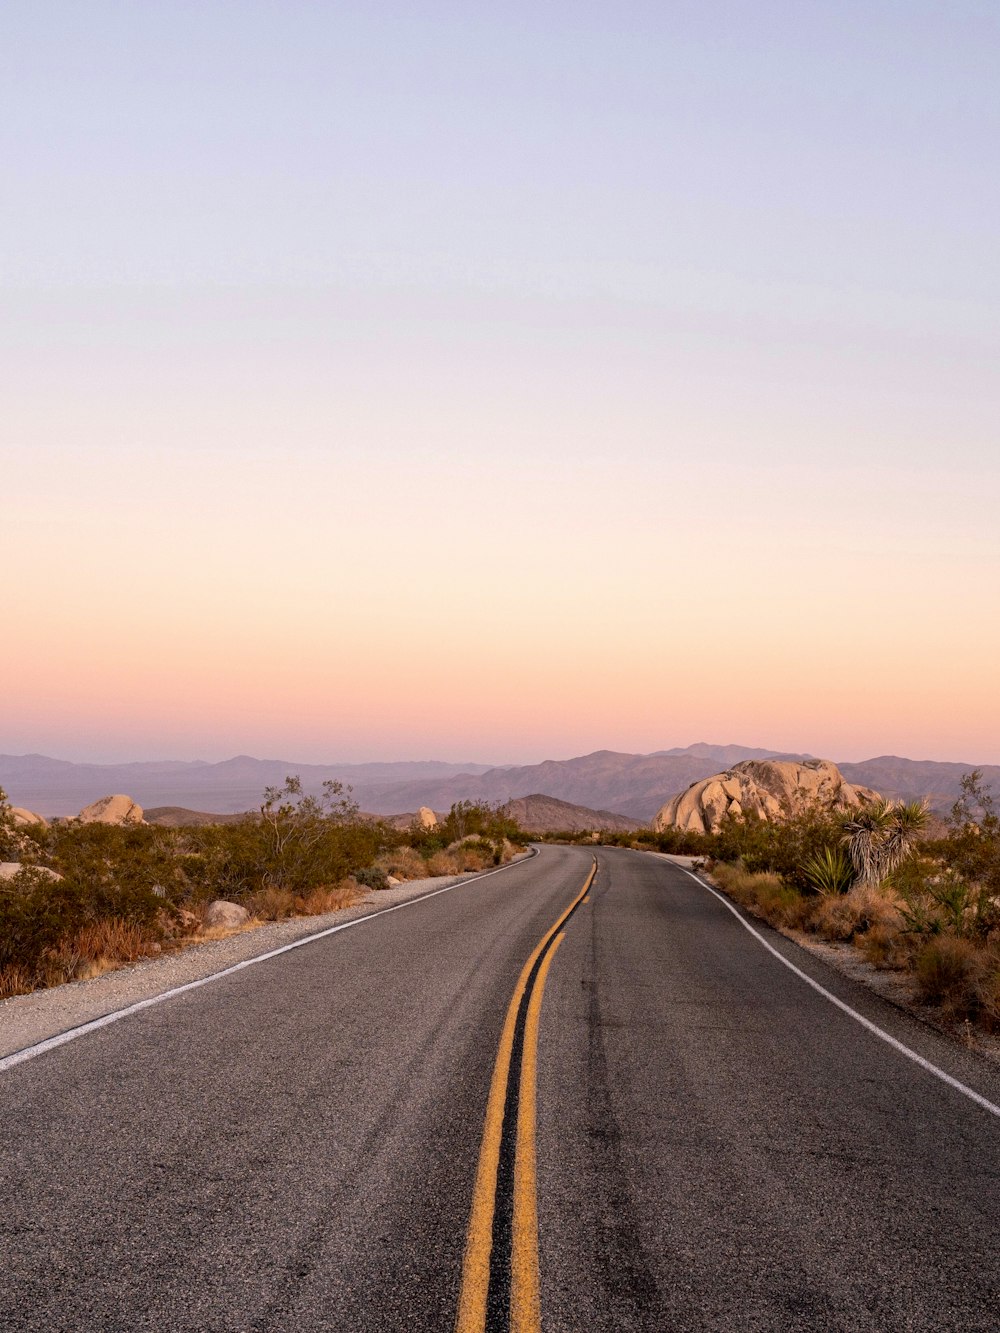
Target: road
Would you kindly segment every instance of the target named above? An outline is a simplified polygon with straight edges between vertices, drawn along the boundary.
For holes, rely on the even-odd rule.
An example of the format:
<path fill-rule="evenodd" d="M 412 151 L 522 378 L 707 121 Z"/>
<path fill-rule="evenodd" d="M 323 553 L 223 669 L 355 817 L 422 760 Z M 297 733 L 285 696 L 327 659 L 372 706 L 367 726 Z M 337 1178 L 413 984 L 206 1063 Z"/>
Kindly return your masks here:
<path fill-rule="evenodd" d="M 17 1330 L 443 1330 L 476 1328 L 616 1333 L 632 1330 L 995 1330 L 1000 1328 L 1000 1118 L 868 1029 L 784 965 L 707 889 L 664 859 L 615 849 L 589 849 L 545 847 L 538 857 L 253 966 L 0 1071 L 0 1329 Z M 766 942 L 885 1034 L 986 1100 L 1000 1105 L 1000 1079 L 992 1068 L 762 927 Z"/>

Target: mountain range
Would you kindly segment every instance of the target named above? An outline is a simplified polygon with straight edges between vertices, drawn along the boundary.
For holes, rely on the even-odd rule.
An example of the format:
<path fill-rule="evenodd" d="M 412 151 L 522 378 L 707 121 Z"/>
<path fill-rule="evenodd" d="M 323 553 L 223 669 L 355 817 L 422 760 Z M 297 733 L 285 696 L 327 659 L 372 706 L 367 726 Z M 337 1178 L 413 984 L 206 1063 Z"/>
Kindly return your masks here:
<path fill-rule="evenodd" d="M 456 800 L 504 801 L 541 794 L 558 800 L 643 821 L 649 820 L 671 795 L 742 760 L 778 757 L 809 758 L 760 748 L 700 743 L 646 754 L 634 754 L 603 750 L 575 758 L 518 766 L 422 761 L 320 765 L 240 756 L 221 762 L 158 761 L 121 764 L 79 764 L 38 755 L 0 755 L 0 783 L 13 803 L 46 815 L 75 813 L 85 805 L 112 792 L 125 792 L 143 806 L 180 806 L 226 813 L 258 808 L 265 786 L 280 786 L 288 775 L 299 774 L 306 790 L 317 791 L 329 778 L 349 785 L 362 809 L 387 815 L 426 806 L 446 812 Z M 927 798 L 935 810 L 947 810 L 960 792 L 961 777 L 975 765 L 884 756 L 855 763 L 838 764 L 850 783 L 871 787 L 889 797 Z M 1000 792 L 1000 765 L 983 767 L 984 780 Z"/>

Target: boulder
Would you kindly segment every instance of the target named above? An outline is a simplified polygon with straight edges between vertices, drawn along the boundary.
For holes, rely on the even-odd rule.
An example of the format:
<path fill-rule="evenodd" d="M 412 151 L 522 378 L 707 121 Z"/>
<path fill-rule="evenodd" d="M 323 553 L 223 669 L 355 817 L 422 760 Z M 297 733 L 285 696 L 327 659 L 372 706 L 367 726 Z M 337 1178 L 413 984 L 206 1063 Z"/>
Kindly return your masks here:
<path fill-rule="evenodd" d="M 240 905 L 227 900 L 214 900 L 207 908 L 204 919 L 205 928 L 215 928 L 236 929 L 245 924 L 251 918 L 248 910 Z"/>
<path fill-rule="evenodd" d="M 104 797 L 81 810 L 78 817 L 81 823 L 99 823 L 113 825 L 134 825 L 143 823 L 143 808 L 126 795 L 118 794 Z"/>
<path fill-rule="evenodd" d="M 677 828 L 683 831 L 700 833 L 717 832 L 725 817 L 753 815 L 770 820 L 789 818 L 811 809 L 834 810 L 852 810 L 879 797 L 870 789 L 848 783 L 835 764 L 827 760 L 747 760 L 724 772 L 692 784 L 687 790 L 671 798 L 653 819 L 653 830 Z"/>
<path fill-rule="evenodd" d="M 421 806 L 417 813 L 417 821 L 423 828 L 432 828 L 436 827 L 439 821 L 434 811 L 427 806 Z"/>
<path fill-rule="evenodd" d="M 9 807 L 8 812 L 14 827 L 32 825 L 47 828 L 49 823 L 44 817 L 24 808 L 18 807 Z"/>
<path fill-rule="evenodd" d="M 13 862 L 0 862 L 0 880 L 6 880 L 13 879 L 22 869 L 29 869 L 34 871 L 41 877 L 55 881 L 63 878 L 59 873 L 47 867 L 28 865 L 15 861 Z"/>

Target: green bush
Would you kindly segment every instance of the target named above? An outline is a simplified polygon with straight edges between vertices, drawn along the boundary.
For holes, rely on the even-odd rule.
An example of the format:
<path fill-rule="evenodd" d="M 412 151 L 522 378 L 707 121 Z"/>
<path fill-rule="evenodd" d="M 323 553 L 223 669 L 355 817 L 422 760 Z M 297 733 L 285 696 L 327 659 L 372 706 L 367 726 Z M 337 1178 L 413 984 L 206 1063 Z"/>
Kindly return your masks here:
<path fill-rule="evenodd" d="M 354 878 L 359 886 L 378 891 L 384 890 L 389 887 L 387 873 L 380 867 L 373 865 L 354 870 Z"/>
<path fill-rule="evenodd" d="M 64 881 L 54 880 L 36 868 L 25 868 L 11 879 L 0 880 L 0 969 L 15 965 L 29 974 L 36 973 L 47 951 L 57 946 L 60 940 L 76 931 L 86 921 L 86 908 L 76 887 Z"/>

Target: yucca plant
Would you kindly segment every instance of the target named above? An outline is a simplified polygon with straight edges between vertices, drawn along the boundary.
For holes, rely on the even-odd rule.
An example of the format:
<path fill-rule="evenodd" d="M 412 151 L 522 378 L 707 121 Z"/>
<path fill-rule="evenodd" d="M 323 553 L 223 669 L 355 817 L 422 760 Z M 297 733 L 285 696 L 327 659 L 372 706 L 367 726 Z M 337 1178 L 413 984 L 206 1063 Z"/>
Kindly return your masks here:
<path fill-rule="evenodd" d="M 854 868 L 850 858 L 844 849 L 826 846 L 808 858 L 802 865 L 802 873 L 810 887 L 816 892 L 824 896 L 844 895 L 851 887 L 855 877 Z"/>
<path fill-rule="evenodd" d="M 915 801 L 903 803 L 880 800 L 864 807 L 844 825 L 844 839 L 859 885 L 877 887 L 906 859 L 926 824 L 928 816 L 926 803 Z"/>

